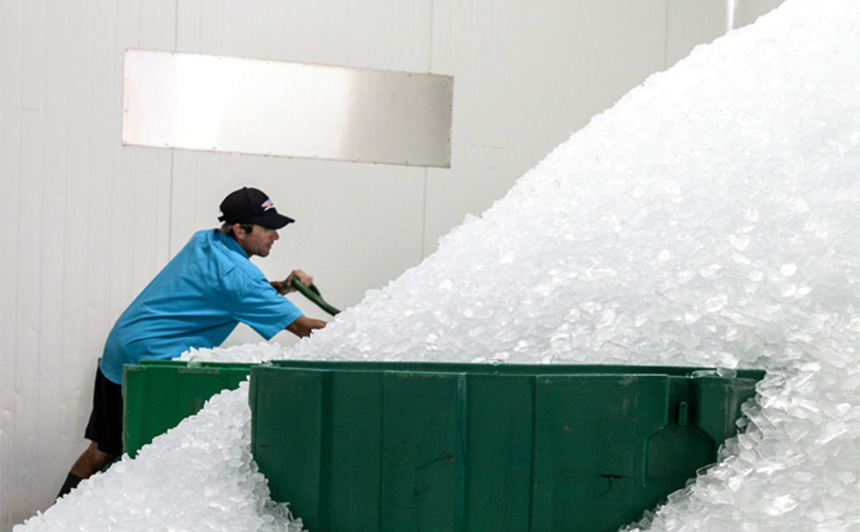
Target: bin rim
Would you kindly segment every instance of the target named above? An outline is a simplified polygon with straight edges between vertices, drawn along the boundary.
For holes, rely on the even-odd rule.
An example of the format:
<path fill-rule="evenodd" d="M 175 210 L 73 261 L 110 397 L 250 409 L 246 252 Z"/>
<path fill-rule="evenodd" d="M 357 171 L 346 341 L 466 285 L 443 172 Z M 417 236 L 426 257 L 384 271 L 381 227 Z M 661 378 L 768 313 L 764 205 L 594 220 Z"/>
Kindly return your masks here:
<path fill-rule="evenodd" d="M 570 376 L 574 375 L 605 376 L 636 376 L 661 375 L 675 377 L 761 380 L 766 374 L 765 370 L 752 368 L 732 369 L 729 374 L 719 375 L 717 367 L 596 364 L 507 364 L 423 361 L 418 362 L 402 361 L 351 361 L 333 360 L 279 359 L 258 364 L 251 368 L 252 372 L 270 370 L 369 372 L 390 374 L 401 373 L 451 374 L 517 376 Z"/>

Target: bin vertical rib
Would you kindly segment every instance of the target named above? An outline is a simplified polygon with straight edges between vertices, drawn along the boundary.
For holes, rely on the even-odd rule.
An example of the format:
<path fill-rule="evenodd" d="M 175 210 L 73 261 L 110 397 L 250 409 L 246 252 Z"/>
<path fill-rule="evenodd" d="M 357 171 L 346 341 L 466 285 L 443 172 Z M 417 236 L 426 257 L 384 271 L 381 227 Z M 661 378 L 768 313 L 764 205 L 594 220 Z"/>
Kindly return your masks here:
<path fill-rule="evenodd" d="M 377 510 L 376 528 L 378 532 L 384 532 L 384 522 L 385 508 L 384 488 L 385 460 L 384 435 L 386 431 L 385 412 L 386 397 L 384 381 L 385 379 L 385 372 L 380 372 L 379 377 L 378 388 L 380 400 L 379 409 L 380 414 L 379 423 L 379 443 L 377 459 L 377 495 L 378 499 Z"/>
<path fill-rule="evenodd" d="M 537 392 L 539 376 L 534 376 L 528 379 L 530 386 L 530 406 L 531 416 L 530 420 L 531 430 L 530 434 L 531 446 L 529 458 L 530 465 L 529 469 L 528 528 L 529 531 L 536 530 L 535 513 L 536 502 L 535 499 L 537 491 L 536 488 L 536 469 L 537 465 L 536 461 L 537 437 L 538 428 L 537 425 Z"/>
<path fill-rule="evenodd" d="M 332 376 L 330 371 L 321 371 L 319 386 L 319 436 L 320 448 L 318 468 L 318 516 L 320 530 L 330 530 L 330 503 L 331 493 L 330 484 L 332 465 L 333 447 L 332 404 L 331 382 Z"/>
<path fill-rule="evenodd" d="M 467 481 L 466 474 L 466 468 L 469 459 L 467 446 L 468 420 L 467 416 L 469 391 L 468 387 L 469 379 L 465 373 L 458 373 L 457 378 L 457 399 L 455 429 L 454 468 L 454 482 L 455 488 L 453 521 L 455 528 L 451 532 L 464 532 L 468 530 L 465 521 Z"/>

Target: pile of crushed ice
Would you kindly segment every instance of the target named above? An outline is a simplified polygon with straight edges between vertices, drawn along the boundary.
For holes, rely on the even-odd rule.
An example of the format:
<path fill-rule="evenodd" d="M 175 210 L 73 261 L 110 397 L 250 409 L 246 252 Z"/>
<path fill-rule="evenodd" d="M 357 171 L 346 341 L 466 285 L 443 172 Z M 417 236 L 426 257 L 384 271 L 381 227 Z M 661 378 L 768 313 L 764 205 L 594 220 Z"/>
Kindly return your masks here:
<path fill-rule="evenodd" d="M 369 292 L 361 304 L 340 314 L 326 329 L 288 349 L 266 344 L 186 353 L 186 360 L 262 360 L 275 358 L 677 365 L 767 369 L 755 403 L 746 405 L 746 432 L 726 443 L 719 462 L 642 519 L 632 530 L 860 531 L 860 95 L 860 4 L 852 0 L 789 0 L 779 9 L 750 26 L 700 48 L 667 72 L 655 75 L 556 149 L 481 217 L 472 217 L 444 238 L 437 253 L 381 290 Z M 14 532 L 72 529 L 70 521 L 83 530 L 280 530 L 301 525 L 289 518 L 287 506 L 272 503 L 249 452 L 246 388 L 216 396 L 204 410 L 129 459 L 95 478 Z"/>
<path fill-rule="evenodd" d="M 301 522 L 290 520 L 288 505 L 272 503 L 265 478 L 257 469 L 250 452 L 250 411 L 247 404 L 248 383 L 244 382 L 239 390 L 214 396 L 202 411 L 140 450 L 134 460 L 125 455 L 105 473 L 93 476 L 42 514 L 13 529 L 65 532 L 76 530 L 97 532 L 114 531 L 152 532 L 205 531 L 262 531 L 301 532 Z"/>

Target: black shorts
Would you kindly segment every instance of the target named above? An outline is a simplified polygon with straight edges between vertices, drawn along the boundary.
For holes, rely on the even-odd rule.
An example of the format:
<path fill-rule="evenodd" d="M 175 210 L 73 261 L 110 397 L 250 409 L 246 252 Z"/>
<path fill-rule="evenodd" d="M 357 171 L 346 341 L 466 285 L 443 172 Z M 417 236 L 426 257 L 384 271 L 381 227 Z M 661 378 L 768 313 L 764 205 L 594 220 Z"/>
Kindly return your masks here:
<path fill-rule="evenodd" d="M 96 443 L 99 449 L 103 452 L 117 456 L 122 454 L 123 410 L 122 386 L 109 381 L 99 369 L 97 372 L 93 400 L 93 409 L 85 433 L 86 438 Z"/>

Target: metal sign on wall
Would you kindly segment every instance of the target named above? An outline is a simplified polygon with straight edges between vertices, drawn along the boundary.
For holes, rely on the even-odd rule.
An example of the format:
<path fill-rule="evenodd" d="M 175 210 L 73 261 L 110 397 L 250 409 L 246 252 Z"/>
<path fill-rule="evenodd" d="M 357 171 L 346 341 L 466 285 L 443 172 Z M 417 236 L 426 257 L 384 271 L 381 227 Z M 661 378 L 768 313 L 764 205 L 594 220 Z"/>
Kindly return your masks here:
<path fill-rule="evenodd" d="M 159 51 L 126 50 L 125 59 L 122 142 L 127 145 L 226 152 L 260 155 L 328 159 L 435 167 L 450 167 L 453 77 L 449 76 Z"/>

